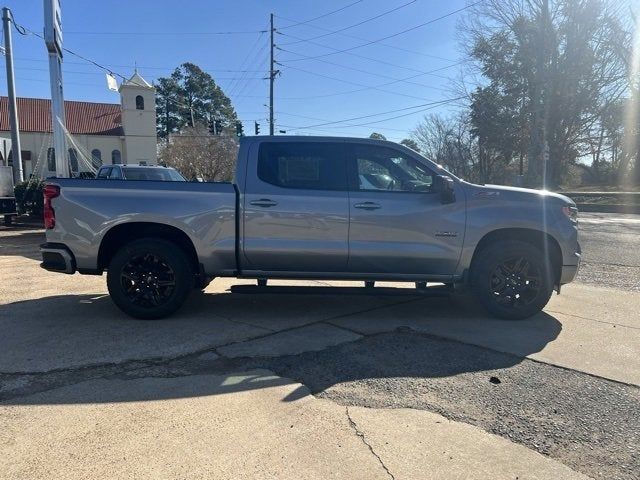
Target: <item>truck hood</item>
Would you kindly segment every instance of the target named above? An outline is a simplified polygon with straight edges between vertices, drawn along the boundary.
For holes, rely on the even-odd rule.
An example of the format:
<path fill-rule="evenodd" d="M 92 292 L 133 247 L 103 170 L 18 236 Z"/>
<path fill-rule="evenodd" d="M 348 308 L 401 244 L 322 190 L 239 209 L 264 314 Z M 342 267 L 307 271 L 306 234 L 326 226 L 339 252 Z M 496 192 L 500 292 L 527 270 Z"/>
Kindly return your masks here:
<path fill-rule="evenodd" d="M 526 201 L 543 200 L 551 200 L 555 203 L 559 203 L 575 205 L 574 201 L 568 197 L 561 194 L 543 190 L 532 189 L 489 184 L 481 185 L 470 184 L 471 188 L 470 192 L 472 197 L 481 198 L 492 198 L 506 200 Z"/>

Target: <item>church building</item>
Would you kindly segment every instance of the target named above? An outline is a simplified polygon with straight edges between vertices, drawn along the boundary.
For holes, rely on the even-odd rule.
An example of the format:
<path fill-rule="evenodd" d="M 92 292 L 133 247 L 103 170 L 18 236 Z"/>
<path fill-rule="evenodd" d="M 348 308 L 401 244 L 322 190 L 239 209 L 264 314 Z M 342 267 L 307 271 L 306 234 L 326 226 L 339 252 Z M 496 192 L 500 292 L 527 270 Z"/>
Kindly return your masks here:
<path fill-rule="evenodd" d="M 80 101 L 65 101 L 66 128 L 70 137 L 66 140 L 70 170 L 74 175 L 94 169 L 103 164 L 122 163 L 154 165 L 157 161 L 155 90 L 137 71 L 133 76 L 119 85 L 120 104 L 99 103 Z M 24 176 L 27 180 L 33 173 L 42 179 L 55 174 L 55 152 L 52 141 L 51 104 L 50 99 L 24 98 L 18 97 L 17 102 Z M 8 97 L 0 97 L 0 139 L 11 139 L 8 113 Z M 0 164 L 7 164 L 5 159 L 0 159 Z"/>

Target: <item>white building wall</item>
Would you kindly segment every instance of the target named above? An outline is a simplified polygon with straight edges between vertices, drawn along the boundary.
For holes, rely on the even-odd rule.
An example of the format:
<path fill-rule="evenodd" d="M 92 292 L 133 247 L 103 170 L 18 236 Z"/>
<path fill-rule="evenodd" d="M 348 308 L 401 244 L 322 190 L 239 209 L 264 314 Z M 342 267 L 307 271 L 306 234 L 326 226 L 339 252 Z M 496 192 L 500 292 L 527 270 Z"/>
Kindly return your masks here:
<path fill-rule="evenodd" d="M 25 178 L 28 178 L 34 171 L 39 159 L 38 174 L 45 178 L 55 174 L 55 170 L 49 170 L 47 163 L 47 149 L 52 146 L 51 137 L 51 133 L 29 132 L 21 132 L 20 136 L 22 152 L 29 151 L 31 155 L 31 160 L 24 160 L 23 165 Z M 112 153 L 115 149 L 120 152 L 122 158 L 124 159 L 124 137 L 116 136 L 94 135 L 73 135 L 74 142 L 90 156 L 93 149 L 98 149 L 101 153 L 101 159 L 103 164 L 108 164 L 112 163 Z M 79 150 L 78 155 L 79 158 L 78 165 L 80 172 L 89 171 L 88 167 L 80 158 L 81 154 Z M 10 132 L 4 131 L 0 131 L 0 137 L 10 139 Z M 73 148 L 69 144 L 67 148 Z"/>

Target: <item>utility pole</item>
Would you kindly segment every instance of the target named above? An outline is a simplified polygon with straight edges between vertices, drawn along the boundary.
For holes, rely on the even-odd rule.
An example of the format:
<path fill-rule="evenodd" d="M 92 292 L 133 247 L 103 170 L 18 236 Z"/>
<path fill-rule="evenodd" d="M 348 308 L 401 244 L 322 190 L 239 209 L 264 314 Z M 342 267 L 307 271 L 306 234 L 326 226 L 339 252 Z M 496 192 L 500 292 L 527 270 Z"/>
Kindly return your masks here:
<path fill-rule="evenodd" d="M 11 149 L 14 181 L 16 184 L 25 180 L 24 179 L 22 164 L 17 105 L 15 87 L 11 30 L 12 15 L 10 10 L 6 7 L 2 9 L 2 17 L 4 33 L 6 68 L 8 92 L 9 116 L 11 133 L 12 145 Z"/>
<path fill-rule="evenodd" d="M 274 62 L 274 25 L 273 27 L 274 20 L 274 16 L 271 12 L 270 19 L 270 65 L 269 80 L 270 84 L 269 105 L 269 127 L 270 135 L 273 136 L 274 134 L 274 100 L 273 96 L 274 92 L 274 81 L 275 77 Z"/>
<path fill-rule="evenodd" d="M 166 142 L 168 146 L 170 139 L 170 130 L 169 123 L 170 119 L 169 106 L 169 100 L 170 99 L 166 98 L 165 105 L 165 122 Z"/>

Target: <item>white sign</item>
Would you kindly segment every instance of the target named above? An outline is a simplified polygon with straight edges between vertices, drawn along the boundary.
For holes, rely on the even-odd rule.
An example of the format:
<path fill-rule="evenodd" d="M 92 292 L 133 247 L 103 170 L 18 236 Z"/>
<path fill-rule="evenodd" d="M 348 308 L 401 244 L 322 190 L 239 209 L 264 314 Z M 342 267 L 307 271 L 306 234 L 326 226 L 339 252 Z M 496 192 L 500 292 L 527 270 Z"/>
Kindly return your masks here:
<path fill-rule="evenodd" d="M 62 42 L 63 44 L 61 17 L 61 9 L 60 0 L 44 0 L 44 31 L 45 41 L 48 51 L 52 53 L 57 53 L 62 57 Z"/>
<path fill-rule="evenodd" d="M 118 87 L 116 78 L 111 74 L 106 74 L 107 85 L 109 90 L 114 91 L 118 91 Z"/>

